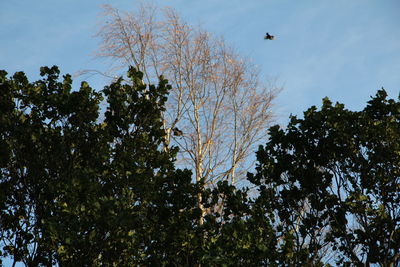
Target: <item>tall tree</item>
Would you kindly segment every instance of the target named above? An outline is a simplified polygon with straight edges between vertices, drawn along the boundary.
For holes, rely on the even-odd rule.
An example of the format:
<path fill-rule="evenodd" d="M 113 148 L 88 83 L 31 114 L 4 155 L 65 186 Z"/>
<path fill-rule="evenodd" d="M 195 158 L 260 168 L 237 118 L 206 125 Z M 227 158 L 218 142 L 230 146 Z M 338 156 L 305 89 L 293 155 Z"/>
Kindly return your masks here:
<path fill-rule="evenodd" d="M 127 266 L 146 265 L 161 266 L 171 262 L 181 266 L 193 259 L 189 239 L 196 240 L 193 226 L 200 213 L 197 207 L 197 189 L 191 181 L 190 171 L 175 170 L 173 162 L 176 152 L 175 148 L 165 151 L 160 148 L 165 138 L 161 116 L 170 86 L 161 78 L 158 86 L 147 86 L 142 83 L 143 74 L 131 68 L 128 74 L 128 81 L 119 78 L 100 92 L 96 92 L 84 81 L 78 91 L 72 91 L 72 79 L 66 74 L 60 82 L 58 67 L 45 68 L 41 69 L 42 80 L 30 83 L 21 71 L 9 79 L 5 71 L 0 72 L 0 184 L 0 258 L 13 257 L 14 263 L 22 261 L 27 266 L 52 266 L 55 262 L 62 266 Z M 100 110 L 100 103 L 106 105 L 107 110 Z"/>
<path fill-rule="evenodd" d="M 241 57 L 220 38 L 216 38 L 200 28 L 192 27 L 182 20 L 173 9 L 160 10 L 151 6 L 142 6 L 134 12 L 122 12 L 110 6 L 104 6 L 105 17 L 103 26 L 98 33 L 101 40 L 101 46 L 98 52 L 98 56 L 110 59 L 116 68 L 131 65 L 142 71 L 146 81 L 150 81 L 162 74 L 168 78 L 172 86 L 171 95 L 163 115 L 167 148 L 172 144 L 179 146 L 181 152 L 178 156 L 179 163 L 191 169 L 195 175 L 195 179 L 199 184 L 210 185 L 220 180 L 227 180 L 234 184 L 240 176 L 242 178 L 252 164 L 248 157 L 264 134 L 271 120 L 271 103 L 278 91 L 269 88 L 260 82 L 258 71 L 250 61 Z"/>
<path fill-rule="evenodd" d="M 369 266 L 374 263 L 383 266 L 399 266 L 400 260 L 400 101 L 387 98 L 386 92 L 382 89 L 368 103 L 364 110 L 357 112 L 349 111 L 341 104 L 334 105 L 326 98 L 320 111 L 314 106 L 304 113 L 304 119 L 292 118 L 285 130 L 275 126 L 270 129 L 270 141 L 257 152 L 257 173 L 249 176 L 249 180 L 258 186 L 261 195 L 256 202 L 265 203 L 266 207 L 276 211 L 274 216 L 278 233 L 292 233 L 292 248 L 294 252 L 287 260 L 297 266 L 307 257 L 313 262 L 318 261 L 335 262 L 339 265 Z"/>

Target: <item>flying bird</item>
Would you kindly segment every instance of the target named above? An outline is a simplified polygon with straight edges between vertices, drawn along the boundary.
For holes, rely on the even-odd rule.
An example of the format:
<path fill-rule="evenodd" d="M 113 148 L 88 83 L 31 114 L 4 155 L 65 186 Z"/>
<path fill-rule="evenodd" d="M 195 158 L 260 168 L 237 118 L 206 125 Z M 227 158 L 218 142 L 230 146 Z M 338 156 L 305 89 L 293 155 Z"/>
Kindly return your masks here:
<path fill-rule="evenodd" d="M 266 40 L 274 40 L 275 37 L 271 35 L 267 32 L 264 38 Z"/>

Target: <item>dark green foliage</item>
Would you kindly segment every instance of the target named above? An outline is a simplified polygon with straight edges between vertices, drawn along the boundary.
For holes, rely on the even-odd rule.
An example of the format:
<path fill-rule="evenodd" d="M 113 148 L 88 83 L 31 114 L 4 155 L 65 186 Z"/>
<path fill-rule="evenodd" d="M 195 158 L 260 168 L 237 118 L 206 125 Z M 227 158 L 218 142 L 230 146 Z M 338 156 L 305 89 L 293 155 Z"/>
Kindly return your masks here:
<path fill-rule="evenodd" d="M 1 257 L 10 256 L 16 261 L 21 261 L 30 266 L 58 264 L 62 266 L 131 266 L 139 264 L 161 266 L 175 258 L 178 250 L 182 254 L 189 254 L 182 245 L 187 238 L 187 229 L 192 229 L 196 217 L 196 188 L 191 182 L 191 172 L 174 169 L 175 148 L 166 152 L 160 149 L 164 134 L 161 117 L 169 87 L 163 78 L 157 87 L 142 85 L 142 74 L 132 69 L 128 72 L 129 83 L 124 83 L 122 77 L 100 92 L 96 92 L 83 81 L 79 91 L 71 91 L 72 78 L 67 74 L 60 83 L 58 67 L 41 68 L 42 80 L 30 84 L 23 73 L 17 73 L 11 78 L 7 78 L 4 71 L 0 73 L 0 149 L 1 153 L 0 194 Z M 100 108 L 104 95 L 106 99 L 106 109 L 103 120 L 99 120 Z"/>
<path fill-rule="evenodd" d="M 333 105 L 328 99 L 324 99 L 320 112 L 314 106 L 304 113 L 304 120 L 293 117 L 285 130 L 277 126 L 270 128 L 270 141 L 257 152 L 258 166 L 256 175 L 249 175 L 249 180 L 260 187 L 260 196 L 256 201 L 264 201 L 269 209 L 275 209 L 275 218 L 283 233 L 292 233 L 294 253 L 293 263 L 297 266 L 303 254 L 300 250 L 305 250 L 306 254 L 312 261 L 331 258 L 330 262 L 336 261 L 340 266 L 349 263 L 357 266 L 367 264 L 378 263 L 382 266 L 398 266 L 400 259 L 400 196 L 399 192 L 400 172 L 400 102 L 387 98 L 386 93 L 382 88 L 361 112 L 348 111 L 342 104 Z"/>
<path fill-rule="evenodd" d="M 142 84 L 142 73 L 130 68 L 126 81 L 121 77 L 98 93 L 83 81 L 78 91 L 73 91 L 71 77 L 67 74 L 60 80 L 58 67 L 43 67 L 41 71 L 42 79 L 31 84 L 21 71 L 8 79 L 6 71 L 0 71 L 0 261 L 7 257 L 30 266 L 194 266 L 296 266 L 360 265 L 378 263 L 383 266 L 399 265 L 400 223 L 399 187 L 400 167 L 400 102 L 388 99 L 384 90 L 380 90 L 363 111 L 353 112 L 325 98 L 320 111 L 313 107 L 304 113 L 304 120 L 293 117 L 285 130 L 275 126 L 270 129 L 270 141 L 257 152 L 257 174 L 248 174 L 248 180 L 255 185 L 257 193 L 222 182 L 212 189 L 192 183 L 190 170 L 175 170 L 174 163 L 177 148 L 163 149 L 165 132 L 163 128 L 162 115 L 170 86 L 161 76 L 158 86 Z M 200 214 L 197 201 L 200 192 L 207 212 L 202 225 L 197 222 Z"/>
<path fill-rule="evenodd" d="M 257 205 L 253 206 L 245 191 L 238 190 L 234 187 L 227 184 L 227 181 L 219 184 L 217 189 L 212 193 L 218 193 L 224 205 L 220 215 L 222 218 L 211 226 L 208 225 L 209 229 L 207 233 L 213 233 L 212 237 L 207 239 L 204 255 L 207 264 L 215 266 L 278 266 L 279 258 L 279 249 L 276 235 L 270 224 L 269 211 L 259 209 Z"/>

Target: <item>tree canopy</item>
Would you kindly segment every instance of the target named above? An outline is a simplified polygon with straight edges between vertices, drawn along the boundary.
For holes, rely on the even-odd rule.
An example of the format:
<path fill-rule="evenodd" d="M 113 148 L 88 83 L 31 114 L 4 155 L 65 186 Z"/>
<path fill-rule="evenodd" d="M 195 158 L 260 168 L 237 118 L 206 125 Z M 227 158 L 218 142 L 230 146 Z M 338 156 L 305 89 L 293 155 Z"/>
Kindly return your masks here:
<path fill-rule="evenodd" d="M 177 148 L 164 149 L 165 133 L 162 116 L 170 87 L 162 76 L 157 86 L 144 84 L 142 72 L 130 67 L 126 78 L 120 77 L 100 91 L 94 90 L 84 81 L 78 90 L 73 90 L 71 75 L 61 76 L 57 67 L 42 67 L 40 80 L 31 83 L 21 71 L 8 78 L 5 70 L 0 72 L 0 259 L 10 258 L 27 266 L 170 266 L 235 266 L 298 266 L 363 265 L 398 266 L 400 262 L 400 213 L 399 188 L 400 166 L 400 100 L 388 99 L 385 90 L 379 90 L 362 111 L 349 111 L 340 103 L 333 105 L 326 97 L 321 108 L 312 107 L 304 113 L 304 118 L 292 117 L 286 128 L 275 126 L 269 129 L 267 144 L 258 148 L 256 173 L 246 175 L 253 188 L 240 188 L 224 180 L 209 188 L 193 182 L 191 171 L 174 168 Z"/>
<path fill-rule="evenodd" d="M 275 219 L 282 233 L 293 233 L 293 247 L 296 252 L 306 249 L 310 259 L 335 262 L 339 265 L 351 264 L 362 266 L 378 263 L 382 266 L 398 266 L 400 259 L 400 194 L 400 102 L 388 98 L 386 93 L 382 88 L 368 103 L 362 111 L 355 112 L 345 109 L 343 104 L 333 104 L 325 97 L 321 110 L 313 106 L 305 112 L 303 120 L 293 117 L 285 130 L 277 126 L 270 128 L 270 141 L 257 152 L 258 165 L 256 175 L 249 175 L 249 180 L 259 186 L 260 196 L 256 201 L 265 201 L 268 208 L 274 210 Z M 302 253 L 293 255 L 293 262 L 297 265 Z"/>
<path fill-rule="evenodd" d="M 196 212 L 193 208 L 196 194 L 189 171 L 174 169 L 173 161 L 176 151 L 163 151 L 159 149 L 164 133 L 162 126 L 161 115 L 169 88 L 166 81 L 161 78 L 159 85 L 147 87 L 141 83 L 142 74 L 132 69 L 128 72 L 128 84 L 121 78 L 99 92 L 95 91 L 84 81 L 78 91 L 71 91 L 72 78 L 66 74 L 60 82 L 58 67 L 40 69 L 43 79 L 30 84 L 24 74 L 20 72 L 8 79 L 4 70 L 0 77 L 0 127 L 1 169 L 0 186 L 1 250 L 2 256 L 9 256 L 30 266 L 47 265 L 57 262 L 64 266 L 89 266 L 96 265 L 107 266 L 145 264 L 161 265 L 167 255 L 183 249 L 185 227 L 191 227 L 192 219 Z"/>

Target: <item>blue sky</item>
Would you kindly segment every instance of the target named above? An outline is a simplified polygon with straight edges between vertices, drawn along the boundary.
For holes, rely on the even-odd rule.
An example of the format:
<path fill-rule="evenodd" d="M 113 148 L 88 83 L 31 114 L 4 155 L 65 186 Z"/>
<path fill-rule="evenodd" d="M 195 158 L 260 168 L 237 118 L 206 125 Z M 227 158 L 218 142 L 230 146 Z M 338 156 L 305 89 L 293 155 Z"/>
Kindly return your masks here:
<path fill-rule="evenodd" d="M 237 0 L 205 0 L 201 1 L 187 0 L 160 0 L 152 2 L 157 5 L 174 7 L 190 24 L 199 24 L 210 32 L 223 36 L 228 44 L 236 48 L 241 54 L 250 58 L 260 67 L 263 79 L 275 80 L 277 85 L 283 87 L 275 106 L 279 122 L 285 124 L 290 113 L 299 115 L 311 105 L 320 105 L 323 97 L 328 96 L 333 101 L 341 102 L 351 109 L 361 109 L 372 95 L 381 87 L 385 87 L 391 97 L 398 98 L 400 86 L 400 1 L 396 0 L 334 0 L 336 1 L 255 0 L 246 2 Z M 94 36 L 100 20 L 101 4 L 108 3 L 125 10 L 132 10 L 141 2 L 129 0 L 97 1 L 59 0 L 23 1 L 1 0 L 0 19 L 0 69 L 6 69 L 10 74 L 21 70 L 26 72 L 31 79 L 38 78 L 39 67 L 45 65 L 58 65 L 63 73 L 74 73 L 83 69 L 107 70 L 105 61 L 93 59 L 92 55 L 98 44 L 98 40 Z M 105 82 L 100 76 L 88 80 L 96 88 L 102 88 Z M 267 31 L 278 38 L 273 41 L 266 41 L 262 38 Z"/>

